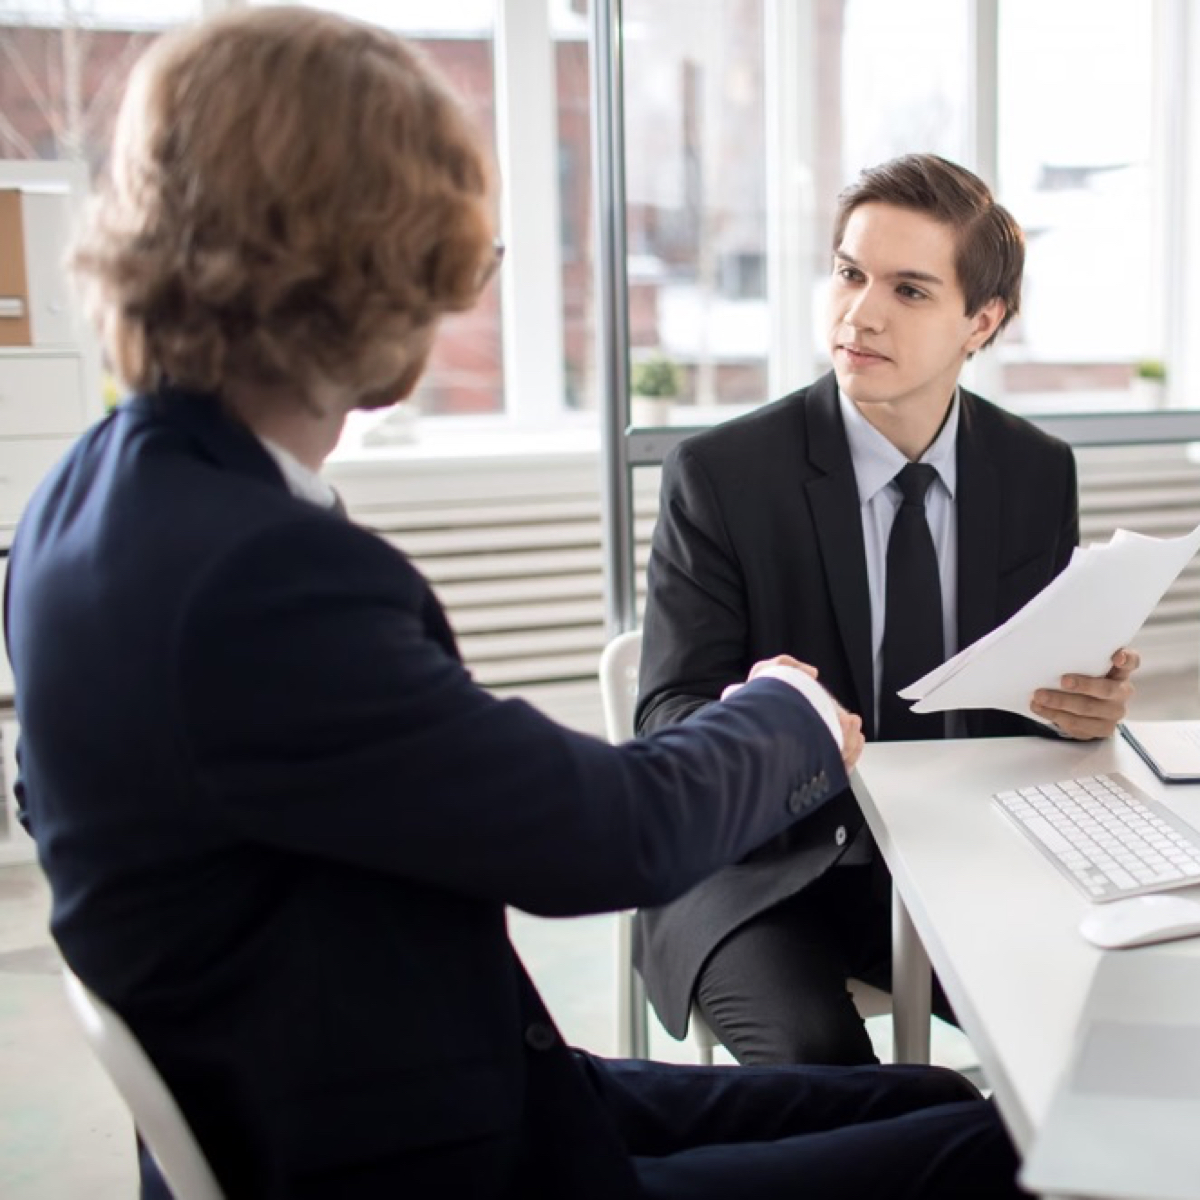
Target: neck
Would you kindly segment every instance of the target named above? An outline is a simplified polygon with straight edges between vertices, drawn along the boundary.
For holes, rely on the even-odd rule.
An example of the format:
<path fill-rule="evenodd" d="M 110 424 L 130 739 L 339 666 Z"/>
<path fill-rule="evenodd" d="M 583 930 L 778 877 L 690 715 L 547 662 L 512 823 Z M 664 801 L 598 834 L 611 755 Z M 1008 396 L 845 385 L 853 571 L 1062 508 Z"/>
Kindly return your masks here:
<path fill-rule="evenodd" d="M 865 419 L 910 461 L 917 462 L 934 442 L 944 426 L 956 393 L 953 388 L 948 396 L 938 407 L 914 405 L 910 400 L 872 404 L 856 405 Z"/>
<path fill-rule="evenodd" d="M 334 396 L 326 395 L 317 400 L 302 396 L 295 390 L 281 387 L 271 388 L 232 384 L 224 389 L 222 398 L 230 413 L 257 436 L 279 445 L 312 471 L 319 472 L 325 460 L 335 447 L 341 434 L 348 409 Z"/>

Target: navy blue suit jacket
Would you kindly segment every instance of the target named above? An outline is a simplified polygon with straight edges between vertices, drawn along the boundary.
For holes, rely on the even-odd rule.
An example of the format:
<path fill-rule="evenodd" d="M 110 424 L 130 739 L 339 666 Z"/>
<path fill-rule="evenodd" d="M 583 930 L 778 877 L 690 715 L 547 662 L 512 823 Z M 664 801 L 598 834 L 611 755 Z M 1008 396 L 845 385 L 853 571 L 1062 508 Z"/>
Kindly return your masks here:
<path fill-rule="evenodd" d="M 863 716 L 865 736 L 873 740 L 874 691 L 869 590 L 857 485 L 832 372 L 805 389 L 684 441 L 664 464 L 661 505 L 649 565 L 638 712 L 639 731 L 657 730 L 697 714 L 756 661 L 787 653 L 818 668 L 820 680 L 846 708 Z M 1068 446 L 962 388 L 957 442 L 958 642 L 963 648 L 1004 622 L 1066 567 L 1079 537 L 1074 456 Z M 639 964 L 662 1023 L 679 1038 L 685 1034 L 694 983 L 706 958 L 727 935 L 758 914 L 802 890 L 832 867 L 853 841 L 864 820 L 848 790 L 808 821 L 742 862 L 711 877 L 674 904 L 639 914 L 635 930 Z M 974 710 L 963 714 L 968 736 L 1028 735 L 1044 728 L 1012 713 Z"/>
<path fill-rule="evenodd" d="M 422 1195 L 606 1197 L 640 1194 L 627 1156 L 584 1063 L 564 1046 L 506 936 L 505 905 L 561 916 L 664 902 L 817 809 L 847 781 L 833 742 L 806 701 L 779 681 L 758 681 L 696 722 L 620 749 L 558 726 L 521 700 L 500 701 L 475 686 L 460 660 L 443 611 L 414 565 L 380 537 L 291 496 L 271 456 L 210 397 L 167 391 L 134 399 L 89 432 L 41 486 L 22 519 L 11 555 L 5 613 L 20 723 L 21 799 L 53 892 L 52 932 L 77 975 L 126 1018 L 164 1074 L 231 1197 Z"/>

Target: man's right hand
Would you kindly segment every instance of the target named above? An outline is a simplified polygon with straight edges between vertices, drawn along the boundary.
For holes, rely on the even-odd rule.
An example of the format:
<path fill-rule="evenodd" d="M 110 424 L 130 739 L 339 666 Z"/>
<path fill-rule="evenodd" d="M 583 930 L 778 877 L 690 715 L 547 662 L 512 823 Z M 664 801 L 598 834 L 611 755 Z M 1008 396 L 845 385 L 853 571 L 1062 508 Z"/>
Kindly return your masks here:
<path fill-rule="evenodd" d="M 824 706 L 816 702 L 809 689 L 792 684 L 806 696 L 830 726 L 839 747 L 847 771 L 852 770 L 858 761 L 865 743 L 860 717 L 844 709 L 824 688 L 820 688 L 818 695 L 827 700 L 838 726 L 839 735 L 833 730 L 829 712 L 823 710 Z M 782 667 L 797 669 L 814 682 L 818 676 L 817 668 L 784 654 L 754 664 L 748 673 L 747 682 L 763 674 L 781 678 L 786 682 L 792 683 L 783 673 L 777 674 L 767 668 Z M 734 685 L 722 695 L 726 695 L 740 685 Z M 814 692 L 820 685 L 809 685 Z"/>
<path fill-rule="evenodd" d="M 860 716 L 849 712 L 834 701 L 843 733 L 842 759 L 848 772 L 855 767 L 865 745 L 865 738 L 862 731 L 862 721 Z"/>

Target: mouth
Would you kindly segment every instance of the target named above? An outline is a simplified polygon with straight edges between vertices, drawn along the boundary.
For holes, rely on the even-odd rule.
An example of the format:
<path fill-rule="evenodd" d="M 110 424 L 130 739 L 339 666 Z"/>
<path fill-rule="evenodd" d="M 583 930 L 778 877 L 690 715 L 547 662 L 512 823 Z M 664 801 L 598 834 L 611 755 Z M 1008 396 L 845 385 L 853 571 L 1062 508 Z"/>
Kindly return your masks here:
<path fill-rule="evenodd" d="M 854 365 L 867 365 L 892 361 L 885 356 L 864 346 L 851 343 L 839 343 L 836 348 Z"/>

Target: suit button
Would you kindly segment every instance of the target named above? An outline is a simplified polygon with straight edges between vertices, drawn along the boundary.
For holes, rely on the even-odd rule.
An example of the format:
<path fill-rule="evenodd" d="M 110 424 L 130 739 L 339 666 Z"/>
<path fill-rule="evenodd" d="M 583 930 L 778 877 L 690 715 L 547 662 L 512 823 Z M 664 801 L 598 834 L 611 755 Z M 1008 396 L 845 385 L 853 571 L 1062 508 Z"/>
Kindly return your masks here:
<path fill-rule="evenodd" d="M 550 1025 L 540 1022 L 534 1022 L 527 1027 L 524 1035 L 527 1046 L 536 1051 L 547 1051 L 556 1045 L 558 1040 L 555 1030 Z"/>
<path fill-rule="evenodd" d="M 839 825 L 835 832 L 835 842 L 838 847 L 842 846 L 846 843 L 848 835 L 845 825 Z"/>

